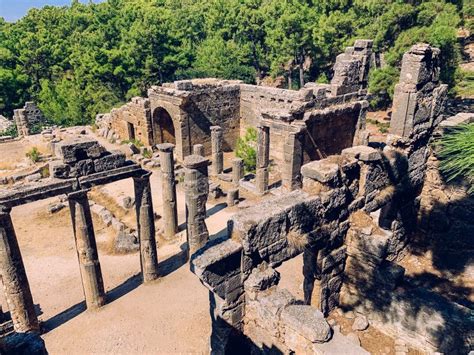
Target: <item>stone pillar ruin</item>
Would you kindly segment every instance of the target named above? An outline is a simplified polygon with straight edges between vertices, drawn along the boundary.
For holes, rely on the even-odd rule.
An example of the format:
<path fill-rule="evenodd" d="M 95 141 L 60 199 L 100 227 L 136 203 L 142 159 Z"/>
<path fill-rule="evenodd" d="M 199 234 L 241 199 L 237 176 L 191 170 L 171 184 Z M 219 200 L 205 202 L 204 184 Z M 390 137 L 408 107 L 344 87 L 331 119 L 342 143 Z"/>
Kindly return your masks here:
<path fill-rule="evenodd" d="M 93 224 L 89 203 L 87 196 L 87 190 L 82 190 L 68 195 L 70 209 L 79 264 L 85 298 L 88 309 L 93 309 L 101 307 L 105 304 L 105 295 L 102 275 L 99 261 Z"/>
<path fill-rule="evenodd" d="M 150 179 L 151 172 L 134 178 L 135 199 L 137 222 L 137 226 L 140 246 L 140 260 L 143 282 L 149 282 L 158 278 L 158 262 L 155 235 L 154 215 L 151 190 Z"/>
<path fill-rule="evenodd" d="M 184 161 L 185 173 L 185 189 L 186 211 L 187 234 L 187 238 L 189 249 L 189 255 L 191 255 L 206 244 L 209 239 L 209 233 L 205 222 L 206 214 L 206 204 L 208 197 L 209 190 L 208 171 L 209 161 L 201 156 L 195 155 L 191 155 L 186 157 Z"/>
<path fill-rule="evenodd" d="M 422 135 L 425 131 L 437 125 L 444 118 L 441 114 L 445 101 L 447 90 L 447 85 L 439 83 L 439 56 L 440 50 L 425 44 L 418 44 L 413 46 L 403 57 L 400 77 L 400 81 L 395 87 L 393 102 L 393 111 L 390 126 L 390 134 L 396 135 L 406 138 L 415 138 Z"/>
<path fill-rule="evenodd" d="M 240 181 L 244 176 L 244 168 L 243 159 L 239 158 L 234 158 L 232 161 L 232 182 L 235 188 L 240 186 Z"/>
<path fill-rule="evenodd" d="M 285 139 L 285 143 L 283 147 L 284 155 L 284 164 L 282 168 L 282 185 L 285 190 L 290 191 L 301 188 L 302 186 L 301 169 L 303 161 L 303 135 L 298 127 L 295 131 L 289 133 Z"/>
<path fill-rule="evenodd" d="M 257 147 L 256 170 L 256 188 L 258 193 L 264 194 L 268 191 L 269 177 L 268 164 L 269 166 L 269 155 L 270 139 L 269 141 L 270 134 L 268 126 L 259 125 L 257 128 L 258 132 L 257 139 Z"/>
<path fill-rule="evenodd" d="M 10 214 L 11 209 L 0 206 L 0 270 L 5 296 L 13 323 L 15 332 L 22 332 L 39 331 L 39 324 L 34 308 L 34 304 L 27 277 L 21 254 Z"/>
<path fill-rule="evenodd" d="M 165 237 L 170 238 L 176 234 L 178 230 L 177 203 L 175 178 L 174 167 L 174 158 L 173 153 L 174 145 L 169 143 L 156 145 L 160 153 L 161 171 L 162 187 L 163 209 L 164 233 Z"/>
<path fill-rule="evenodd" d="M 218 126 L 210 126 L 211 132 L 212 156 L 212 175 L 215 176 L 223 172 L 223 162 L 222 141 L 223 137 L 222 128 Z"/>
<path fill-rule="evenodd" d="M 201 144 L 195 144 L 193 147 L 193 154 L 195 155 L 199 155 L 204 157 L 205 155 L 204 150 L 204 146 Z"/>

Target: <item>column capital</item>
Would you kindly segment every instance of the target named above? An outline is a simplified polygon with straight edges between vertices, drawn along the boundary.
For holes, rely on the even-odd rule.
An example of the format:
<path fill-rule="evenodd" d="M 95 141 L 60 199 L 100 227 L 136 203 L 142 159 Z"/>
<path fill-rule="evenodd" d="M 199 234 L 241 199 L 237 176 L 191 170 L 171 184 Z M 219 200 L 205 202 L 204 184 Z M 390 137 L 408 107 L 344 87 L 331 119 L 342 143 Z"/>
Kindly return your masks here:
<path fill-rule="evenodd" d="M 222 131 L 222 127 L 218 126 L 211 126 L 210 128 L 211 132 L 218 132 Z"/>
<path fill-rule="evenodd" d="M 161 152 L 173 152 L 173 151 L 175 147 L 176 146 L 170 143 L 164 143 L 156 145 L 156 148 Z"/>

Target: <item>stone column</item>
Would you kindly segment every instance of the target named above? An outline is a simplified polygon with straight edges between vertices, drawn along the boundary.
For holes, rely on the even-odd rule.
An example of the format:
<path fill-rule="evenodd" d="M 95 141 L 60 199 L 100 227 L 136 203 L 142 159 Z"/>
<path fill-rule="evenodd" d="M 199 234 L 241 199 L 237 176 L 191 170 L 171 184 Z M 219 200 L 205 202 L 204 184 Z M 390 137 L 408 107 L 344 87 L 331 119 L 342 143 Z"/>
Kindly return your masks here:
<path fill-rule="evenodd" d="M 201 144 L 195 144 L 193 147 L 193 155 L 199 155 L 204 157 L 205 155 L 204 150 L 204 146 Z"/>
<path fill-rule="evenodd" d="M 209 239 L 209 233 L 205 222 L 206 214 L 206 204 L 208 197 L 209 190 L 208 171 L 209 161 L 201 156 L 191 155 L 184 159 L 185 175 L 185 189 L 186 211 L 187 235 L 189 250 L 189 256 L 206 244 Z"/>
<path fill-rule="evenodd" d="M 157 250 L 155 236 L 154 214 L 151 191 L 150 178 L 151 173 L 147 173 L 139 177 L 134 177 L 135 200 L 137 221 L 137 225 L 140 247 L 140 262 L 143 282 L 147 283 L 158 278 L 158 265 Z"/>
<path fill-rule="evenodd" d="M 14 329 L 17 332 L 39 331 L 39 326 L 37 317 L 35 312 L 33 300 L 19 247 L 10 214 L 10 209 L 0 206 L 0 272 L 3 283 L 4 292 L 13 323 Z"/>
<path fill-rule="evenodd" d="M 240 186 L 240 181 L 244 176 L 244 168 L 243 159 L 239 158 L 234 158 L 232 161 L 232 182 L 235 188 Z"/>
<path fill-rule="evenodd" d="M 300 132 L 290 132 L 286 138 L 283 149 L 284 153 L 284 163 L 282 167 L 282 185 L 285 190 L 290 191 L 301 188 L 302 186 L 301 170 L 303 159 L 303 134 Z"/>
<path fill-rule="evenodd" d="M 87 190 L 82 190 L 68 195 L 70 209 L 79 264 L 85 298 L 88 309 L 99 308 L 105 304 L 105 295 L 102 275 L 98 255 L 93 225 L 92 217 L 87 196 Z"/>
<path fill-rule="evenodd" d="M 223 136 L 222 132 L 222 128 L 218 126 L 211 126 L 211 133 L 212 155 L 212 175 L 215 176 L 223 172 L 223 162 L 222 141 Z"/>
<path fill-rule="evenodd" d="M 171 238 L 178 232 L 177 203 L 175 179 L 173 150 L 175 145 L 167 143 L 157 145 L 157 149 L 160 151 L 161 173 L 162 187 L 163 209 L 164 233 L 165 237 Z"/>
<path fill-rule="evenodd" d="M 269 173 L 268 169 L 269 161 L 269 127 L 261 125 L 257 127 L 258 132 L 257 141 L 257 148 L 256 171 L 256 184 L 257 192 L 261 194 L 265 194 L 268 190 L 269 178 Z"/>

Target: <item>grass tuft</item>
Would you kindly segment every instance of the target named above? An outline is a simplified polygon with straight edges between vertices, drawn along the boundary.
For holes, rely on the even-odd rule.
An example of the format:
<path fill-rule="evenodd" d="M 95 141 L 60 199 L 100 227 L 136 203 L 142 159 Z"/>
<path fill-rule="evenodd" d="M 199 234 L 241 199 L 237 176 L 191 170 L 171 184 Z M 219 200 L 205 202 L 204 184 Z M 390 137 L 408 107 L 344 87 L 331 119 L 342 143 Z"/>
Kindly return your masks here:
<path fill-rule="evenodd" d="M 440 170 L 447 179 L 448 182 L 461 178 L 467 179 L 470 185 L 469 191 L 470 195 L 474 193 L 474 124 L 466 124 L 451 128 L 448 132 L 446 132 L 438 143 L 438 155 L 440 159 Z"/>

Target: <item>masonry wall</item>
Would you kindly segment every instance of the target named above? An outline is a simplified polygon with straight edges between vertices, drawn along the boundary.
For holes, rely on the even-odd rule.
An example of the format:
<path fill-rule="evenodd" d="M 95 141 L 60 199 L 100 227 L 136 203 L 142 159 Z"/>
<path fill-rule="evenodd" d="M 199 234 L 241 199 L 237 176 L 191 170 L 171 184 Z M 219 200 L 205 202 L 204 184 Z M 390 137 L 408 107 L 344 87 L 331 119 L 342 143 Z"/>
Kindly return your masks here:
<path fill-rule="evenodd" d="M 240 109 L 240 85 L 227 85 L 207 88 L 195 88 L 183 108 L 186 116 L 189 121 L 189 128 L 191 145 L 203 143 L 205 154 L 211 155 L 211 141 L 210 126 L 220 126 L 223 131 L 223 145 L 222 147 L 224 151 L 232 151 L 235 147 L 238 138 L 240 134 L 240 119 L 239 115 Z"/>
<path fill-rule="evenodd" d="M 133 138 L 130 134 L 130 129 L 134 130 L 135 139 L 139 140 L 144 144 L 148 146 L 153 145 L 153 138 L 151 126 L 151 118 L 150 103 L 148 99 L 137 97 L 135 97 L 127 104 L 119 108 L 112 110 L 110 114 L 110 128 L 119 136 L 121 140 L 128 140 Z"/>

